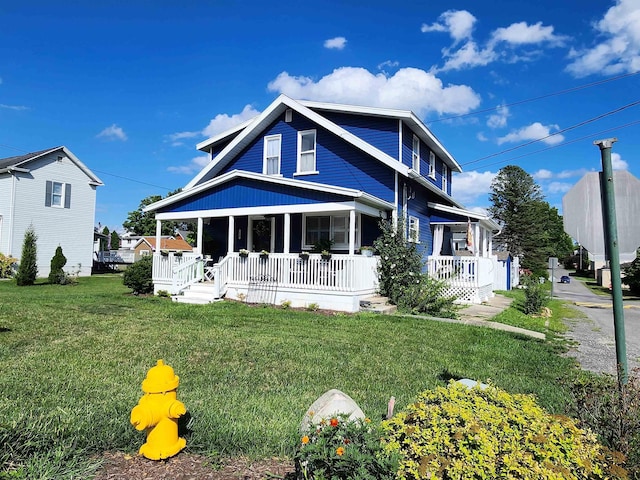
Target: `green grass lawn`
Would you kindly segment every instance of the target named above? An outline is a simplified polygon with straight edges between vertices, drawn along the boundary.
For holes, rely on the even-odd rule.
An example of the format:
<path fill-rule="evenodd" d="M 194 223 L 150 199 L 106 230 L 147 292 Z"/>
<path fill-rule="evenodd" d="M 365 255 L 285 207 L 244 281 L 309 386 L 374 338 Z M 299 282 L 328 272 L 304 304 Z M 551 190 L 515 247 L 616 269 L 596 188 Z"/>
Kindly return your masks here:
<path fill-rule="evenodd" d="M 552 412 L 565 412 L 567 395 L 562 380 L 574 374 L 574 361 L 558 355 L 558 344 L 493 330 L 412 318 L 369 314 L 333 315 L 223 302 L 202 306 L 179 304 L 157 297 L 135 297 L 129 294 L 118 275 L 81 278 L 76 286 L 40 285 L 19 288 L 12 282 L 0 282 L 0 445 L 0 478 L 88 478 L 92 467 L 91 456 L 110 449 L 135 453 L 145 438 L 129 424 L 129 414 L 142 394 L 140 386 L 147 372 L 161 357 L 180 377 L 178 395 L 194 419 L 186 450 L 212 456 L 243 455 L 255 458 L 291 456 L 297 441 L 299 424 L 308 406 L 327 389 L 338 388 L 351 396 L 371 419 L 380 420 L 391 396 L 396 396 L 396 411 L 407 405 L 419 392 L 460 376 L 489 382 L 512 392 L 537 394 L 541 404 Z"/>

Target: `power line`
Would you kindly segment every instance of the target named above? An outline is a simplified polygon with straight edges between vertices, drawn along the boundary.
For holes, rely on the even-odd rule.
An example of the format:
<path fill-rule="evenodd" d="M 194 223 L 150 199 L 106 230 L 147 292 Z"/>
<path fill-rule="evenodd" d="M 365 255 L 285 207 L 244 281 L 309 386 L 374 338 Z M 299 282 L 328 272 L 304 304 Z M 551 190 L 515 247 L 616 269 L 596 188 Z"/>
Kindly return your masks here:
<path fill-rule="evenodd" d="M 613 81 L 640 74 L 640 70 L 632 73 L 628 73 L 602 80 L 559 91 L 553 92 L 539 96 L 497 106 L 463 114 L 444 117 L 426 122 L 428 124 L 434 123 L 446 120 L 455 119 L 495 111 L 501 108 L 510 107 L 519 105 L 555 96 L 563 95 L 569 93 L 596 86 Z"/>
<path fill-rule="evenodd" d="M 480 158 L 472 161 L 461 164 L 462 165 L 468 165 L 479 162 L 486 159 L 491 158 L 516 150 L 566 132 L 596 121 L 624 110 L 640 104 L 640 100 L 631 103 L 589 119 L 540 138 L 529 141 L 501 151 Z"/>

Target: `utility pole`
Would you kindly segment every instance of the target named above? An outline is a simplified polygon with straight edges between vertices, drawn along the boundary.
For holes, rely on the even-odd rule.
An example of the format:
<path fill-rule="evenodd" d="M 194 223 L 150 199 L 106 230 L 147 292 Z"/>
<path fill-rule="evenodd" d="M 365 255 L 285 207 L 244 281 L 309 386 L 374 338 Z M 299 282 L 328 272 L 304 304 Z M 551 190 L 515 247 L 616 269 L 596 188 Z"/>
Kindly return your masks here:
<path fill-rule="evenodd" d="M 617 141 L 617 137 L 603 140 L 597 140 L 593 143 L 600 148 L 603 169 L 600 176 L 605 244 L 610 267 L 613 303 L 614 328 L 618 374 L 618 380 L 620 385 L 626 384 L 628 379 L 628 370 L 626 354 L 626 343 L 620 266 L 615 201 L 611 155 L 612 144 Z"/>

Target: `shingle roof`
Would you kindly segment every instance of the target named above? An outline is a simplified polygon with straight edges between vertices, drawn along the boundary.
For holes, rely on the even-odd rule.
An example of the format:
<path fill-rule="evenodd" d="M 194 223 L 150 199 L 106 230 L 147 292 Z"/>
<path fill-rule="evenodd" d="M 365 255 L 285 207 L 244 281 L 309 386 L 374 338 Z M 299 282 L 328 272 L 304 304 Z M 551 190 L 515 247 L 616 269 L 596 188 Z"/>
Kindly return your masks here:
<path fill-rule="evenodd" d="M 175 251 L 179 250 L 186 251 L 192 251 L 193 247 L 181 238 L 176 239 L 172 238 L 161 238 L 161 250 L 166 250 Z M 156 237 L 149 236 L 144 237 L 144 239 L 151 247 L 154 251 L 156 248 Z"/>
<path fill-rule="evenodd" d="M 0 159 L 0 168 L 5 168 L 18 165 L 22 163 L 30 160 L 48 152 L 63 148 L 62 146 L 47 149 L 18 156 L 8 157 Z"/>

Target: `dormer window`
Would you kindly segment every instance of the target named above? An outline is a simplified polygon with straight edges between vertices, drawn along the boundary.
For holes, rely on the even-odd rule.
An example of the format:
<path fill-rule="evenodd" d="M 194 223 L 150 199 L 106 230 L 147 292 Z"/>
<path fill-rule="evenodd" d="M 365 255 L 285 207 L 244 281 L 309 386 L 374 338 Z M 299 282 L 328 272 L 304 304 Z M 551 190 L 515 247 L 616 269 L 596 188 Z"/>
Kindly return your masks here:
<path fill-rule="evenodd" d="M 298 132 L 298 151 L 297 174 L 306 174 L 317 173 L 316 166 L 316 130 L 309 130 Z"/>
<path fill-rule="evenodd" d="M 449 170 L 446 164 L 443 163 L 442 170 L 442 190 L 446 193 L 448 193 L 448 172 Z"/>
<path fill-rule="evenodd" d="M 412 169 L 419 173 L 420 171 L 420 142 L 419 138 L 415 135 L 413 135 L 412 150 Z"/>
<path fill-rule="evenodd" d="M 264 137 L 263 173 L 267 175 L 280 175 L 281 157 L 281 134 L 273 135 Z"/>
<path fill-rule="evenodd" d="M 436 158 L 434 152 L 430 151 L 429 156 L 429 177 L 434 178 L 435 180 L 435 176 L 436 168 L 435 170 Z"/>

